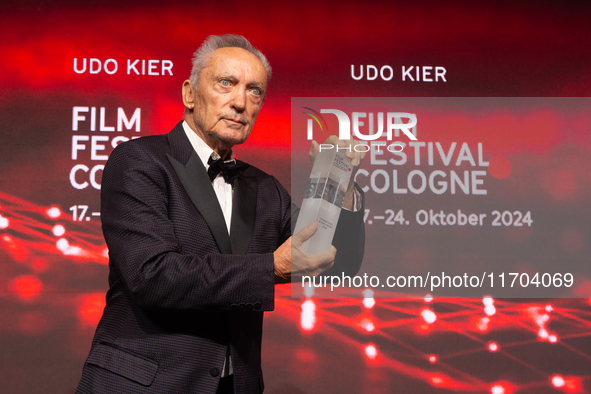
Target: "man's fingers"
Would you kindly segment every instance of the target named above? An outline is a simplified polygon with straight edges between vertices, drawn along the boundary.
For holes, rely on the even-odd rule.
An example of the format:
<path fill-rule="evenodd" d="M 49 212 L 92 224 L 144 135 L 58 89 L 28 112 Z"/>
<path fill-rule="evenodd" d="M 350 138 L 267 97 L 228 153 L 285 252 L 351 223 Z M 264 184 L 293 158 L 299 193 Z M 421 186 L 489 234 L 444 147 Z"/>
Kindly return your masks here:
<path fill-rule="evenodd" d="M 334 262 L 336 254 L 336 249 L 332 244 L 330 248 L 330 249 L 324 252 L 319 253 L 315 255 L 313 255 L 314 257 L 314 263 L 318 266 L 322 266 L 330 264 L 331 267 Z M 325 269 L 329 268 L 330 267 L 326 267 Z"/>
<path fill-rule="evenodd" d="M 319 275 L 330 268 L 334 265 L 334 261 L 329 262 L 318 265 L 313 266 L 302 269 L 298 272 L 291 273 L 295 276 L 317 276 Z"/>
<path fill-rule="evenodd" d="M 359 152 L 359 162 L 356 164 L 358 165 L 364 160 L 366 153 L 367 152 Z"/>
<path fill-rule="evenodd" d="M 359 145 L 361 144 L 357 141 L 352 139 L 346 142 L 348 143 L 348 144 L 351 148 L 351 152 L 347 152 L 347 157 L 351 158 L 351 163 L 353 167 L 356 167 L 360 165 L 360 164 L 363 160 L 365 156 L 365 152 L 363 151 L 359 151 L 355 150 L 355 146 Z"/>
<path fill-rule="evenodd" d="M 356 141 L 351 139 L 352 140 L 343 141 L 339 141 L 339 145 L 341 148 L 345 148 L 349 147 L 345 152 L 345 156 L 351 159 L 355 158 L 356 152 L 354 151 L 354 147 L 356 143 Z"/>
<path fill-rule="evenodd" d="M 344 151 L 345 156 L 351 159 L 351 163 L 353 167 L 358 167 L 361 163 L 365 156 L 365 152 L 361 151 L 359 152 L 355 150 L 355 146 L 361 144 L 352 138 L 348 140 L 339 140 L 336 135 L 332 135 L 325 140 L 325 144 L 336 146 L 338 146 L 340 150 Z M 310 151 L 310 156 L 312 160 L 313 149 L 319 148 L 318 144 L 314 141 L 312 147 Z M 314 151 L 314 157 L 317 155 L 318 151 Z"/>
<path fill-rule="evenodd" d="M 313 163 L 315 158 L 319 152 L 319 143 L 314 140 L 313 139 L 309 153 L 309 158 Z"/>
<path fill-rule="evenodd" d="M 325 142 L 327 144 L 338 145 L 339 141 L 340 141 L 336 135 L 330 135 Z"/>
<path fill-rule="evenodd" d="M 306 275 L 309 276 L 316 276 L 320 275 L 327 270 L 332 267 L 332 266 L 334 262 L 331 262 L 330 265 L 326 265 L 315 269 L 306 271 L 305 273 L 300 276 Z"/>
<path fill-rule="evenodd" d="M 327 261 L 334 261 L 337 251 L 337 250 L 332 244 L 330 248 L 328 251 L 321 253 L 326 255 L 325 256 L 325 257 Z"/>
<path fill-rule="evenodd" d="M 300 245 L 306 241 L 310 238 L 316 233 L 318 226 L 317 222 L 315 221 L 309 225 L 301 229 L 298 233 L 293 236 L 293 240 L 295 244 Z"/>

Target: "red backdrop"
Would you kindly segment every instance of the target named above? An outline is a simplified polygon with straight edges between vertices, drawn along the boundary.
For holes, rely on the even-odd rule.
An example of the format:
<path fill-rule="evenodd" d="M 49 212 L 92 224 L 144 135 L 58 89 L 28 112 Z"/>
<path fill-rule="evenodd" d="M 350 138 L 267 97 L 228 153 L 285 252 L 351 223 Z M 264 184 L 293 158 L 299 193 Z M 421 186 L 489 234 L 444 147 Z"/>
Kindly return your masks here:
<path fill-rule="evenodd" d="M 73 393 L 96 325 L 101 315 L 107 286 L 107 261 L 98 218 L 99 192 L 90 182 L 100 183 L 100 171 L 113 139 L 168 132 L 182 117 L 181 84 L 190 72 L 190 55 L 209 34 L 243 34 L 269 57 L 274 72 L 264 106 L 248 144 L 236 149 L 237 156 L 275 175 L 290 189 L 290 98 L 296 97 L 586 97 L 591 89 L 589 7 L 544 1 L 479 3 L 469 2 L 302 2 L 281 4 L 232 2 L 216 3 L 143 1 L 140 6 L 111 1 L 86 3 L 28 1 L 1 5 L 0 120 L 0 309 L 0 393 Z M 539 393 L 591 391 L 591 309 L 588 298 L 532 300 L 432 299 L 305 300 L 289 298 L 286 288 L 278 286 L 276 310 L 266 316 L 262 361 L 268 393 L 419 393 L 442 392 Z M 445 81 L 430 82 L 402 80 L 402 67 L 445 67 Z M 548 181 L 560 184 L 559 192 L 580 186 L 589 163 L 583 162 L 569 176 L 559 168 Z M 350 73 L 368 65 L 392 67 L 393 79 L 355 80 Z M 589 232 L 573 232 L 561 241 L 581 258 L 589 255 Z M 140 130 L 100 131 L 101 107 L 104 111 L 104 126 L 117 128 L 119 107 L 128 121 L 139 107 Z M 577 146 L 588 152 L 591 146 L 589 126 L 584 122 L 572 138 Z M 89 107 L 76 131 L 73 126 L 73 107 Z M 562 202 L 584 206 L 590 191 L 584 191 Z M 86 149 L 74 150 L 73 135 L 88 136 L 88 141 L 78 140 Z M 155 60 L 151 75 L 141 69 L 142 60 Z M 101 63 L 101 72 L 91 73 L 91 58 Z M 91 131 L 91 107 L 96 108 L 97 126 Z M 523 158 L 543 161 L 543 150 Z M 96 140 L 95 161 L 92 157 L 92 136 L 109 137 Z M 411 251 L 406 257 L 411 264 L 422 256 Z M 506 140 L 490 138 L 491 143 L 503 147 Z M 539 136 L 533 134 L 528 141 L 535 148 Z M 161 68 L 172 63 L 171 74 Z M 135 69 L 127 69 L 138 58 Z"/>

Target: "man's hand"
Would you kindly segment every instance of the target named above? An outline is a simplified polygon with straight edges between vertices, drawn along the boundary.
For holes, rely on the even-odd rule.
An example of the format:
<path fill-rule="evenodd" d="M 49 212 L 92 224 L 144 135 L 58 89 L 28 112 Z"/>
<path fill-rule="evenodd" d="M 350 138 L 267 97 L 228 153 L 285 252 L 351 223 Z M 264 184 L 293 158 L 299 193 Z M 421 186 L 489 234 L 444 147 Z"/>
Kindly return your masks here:
<path fill-rule="evenodd" d="M 360 143 L 353 139 L 344 141 L 338 139 L 337 135 L 331 135 L 325 142 L 325 144 L 330 144 L 334 146 L 338 146 L 340 151 L 344 152 L 346 157 L 351 158 L 352 171 L 351 176 L 344 199 L 342 207 L 350 210 L 354 210 L 353 204 L 354 198 L 353 199 L 354 182 L 355 176 L 365 156 L 365 152 L 358 152 L 354 150 L 354 147 Z M 312 141 L 312 145 L 309 154 L 310 159 L 313 165 L 313 163 L 320 150 L 319 144 L 315 141 Z"/>
<path fill-rule="evenodd" d="M 302 244 L 307 240 L 314 235 L 318 227 L 317 221 L 306 227 L 283 243 L 274 253 L 275 283 L 283 283 L 290 282 L 292 278 L 300 278 L 305 275 L 316 276 L 333 266 L 336 253 L 336 249 L 333 245 L 328 251 L 317 254 L 311 254 L 305 253 L 302 249 Z"/>

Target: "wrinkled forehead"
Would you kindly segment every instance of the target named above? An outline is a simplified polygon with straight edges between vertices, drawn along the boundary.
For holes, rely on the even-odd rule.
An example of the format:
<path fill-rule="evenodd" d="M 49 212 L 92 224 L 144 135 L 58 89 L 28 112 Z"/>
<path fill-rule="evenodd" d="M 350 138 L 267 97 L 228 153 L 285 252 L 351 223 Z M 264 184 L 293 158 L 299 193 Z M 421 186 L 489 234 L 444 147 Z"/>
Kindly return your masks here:
<path fill-rule="evenodd" d="M 203 72 L 215 76 L 228 74 L 237 78 L 245 79 L 248 82 L 256 82 L 266 84 L 267 80 L 267 74 L 263 64 L 255 55 L 245 49 L 234 47 L 216 49 L 211 55 Z"/>

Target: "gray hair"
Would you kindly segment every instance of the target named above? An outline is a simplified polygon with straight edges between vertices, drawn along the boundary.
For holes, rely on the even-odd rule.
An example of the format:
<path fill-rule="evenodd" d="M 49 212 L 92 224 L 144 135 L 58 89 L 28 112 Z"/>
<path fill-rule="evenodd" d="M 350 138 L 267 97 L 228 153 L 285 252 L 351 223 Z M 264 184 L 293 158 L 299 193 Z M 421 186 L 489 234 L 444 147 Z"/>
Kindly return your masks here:
<path fill-rule="evenodd" d="M 201 73 L 206 66 L 212 53 L 217 49 L 229 47 L 236 47 L 244 49 L 255 55 L 262 62 L 267 74 L 267 80 L 271 79 L 272 69 L 267 59 L 263 53 L 257 49 L 244 37 L 240 35 L 228 34 L 224 35 L 210 35 L 197 50 L 193 56 L 193 62 L 190 80 L 194 89 L 198 89 Z"/>

